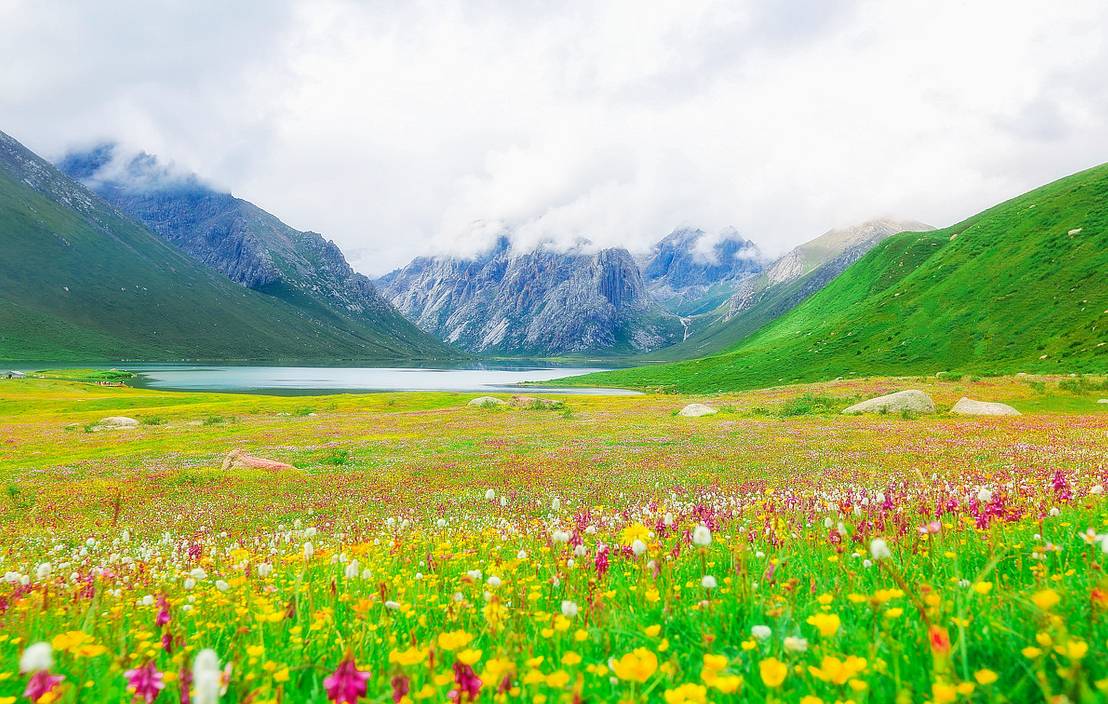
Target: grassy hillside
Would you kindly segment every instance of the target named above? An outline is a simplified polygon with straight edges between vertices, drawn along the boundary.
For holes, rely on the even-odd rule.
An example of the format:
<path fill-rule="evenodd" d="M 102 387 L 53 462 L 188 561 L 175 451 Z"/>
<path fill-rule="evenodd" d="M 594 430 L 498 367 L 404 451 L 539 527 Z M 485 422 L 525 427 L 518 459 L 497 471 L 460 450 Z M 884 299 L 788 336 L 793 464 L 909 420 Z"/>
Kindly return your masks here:
<path fill-rule="evenodd" d="M 178 359 L 392 359 L 419 356 L 422 351 L 387 334 L 346 329 L 307 315 L 287 303 L 243 288 L 196 262 L 64 176 L 6 135 L 0 132 L 0 359 L 88 360 L 139 359 L 159 360 Z"/>
<path fill-rule="evenodd" d="M 846 376 L 932 374 L 942 371 L 977 372 L 1105 372 L 1108 364 L 1108 164 L 1063 179 L 992 208 L 950 228 L 924 233 L 904 233 L 887 239 L 813 297 L 723 354 L 680 363 L 630 369 L 572 378 L 563 383 L 592 386 L 614 385 L 696 392 L 714 392 Z"/>

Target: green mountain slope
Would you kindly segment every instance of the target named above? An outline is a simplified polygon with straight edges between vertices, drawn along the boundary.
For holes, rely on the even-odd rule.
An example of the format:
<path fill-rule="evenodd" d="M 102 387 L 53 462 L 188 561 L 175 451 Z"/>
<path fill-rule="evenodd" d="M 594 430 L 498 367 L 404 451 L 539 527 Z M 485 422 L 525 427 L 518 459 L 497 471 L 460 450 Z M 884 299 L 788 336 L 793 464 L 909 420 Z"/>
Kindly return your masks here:
<path fill-rule="evenodd" d="M 0 131 L 0 358 L 58 360 L 192 359 L 317 360 L 395 359 L 424 356 L 424 352 L 409 342 L 400 343 L 386 332 L 354 331 L 310 315 L 281 300 L 243 288 L 184 254 L 65 176 L 10 137 Z"/>
<path fill-rule="evenodd" d="M 684 362 L 576 377 L 566 382 L 574 385 L 647 387 L 694 392 L 712 392 L 853 375 L 932 374 L 941 371 L 1010 372 L 1105 372 L 1108 362 L 1108 164 L 1060 180 L 995 207 L 948 228 L 924 233 L 904 233 L 888 238 L 810 299 L 723 354 Z"/>

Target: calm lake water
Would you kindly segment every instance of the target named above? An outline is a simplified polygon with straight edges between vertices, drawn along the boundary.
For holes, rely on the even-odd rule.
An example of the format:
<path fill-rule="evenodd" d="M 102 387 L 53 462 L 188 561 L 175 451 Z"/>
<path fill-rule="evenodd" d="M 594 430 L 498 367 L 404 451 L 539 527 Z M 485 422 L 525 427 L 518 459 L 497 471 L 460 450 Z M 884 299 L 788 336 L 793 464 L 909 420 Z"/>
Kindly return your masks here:
<path fill-rule="evenodd" d="M 505 362 L 473 364 L 469 366 L 447 368 L 266 366 L 123 363 L 116 367 L 137 372 L 140 376 L 129 383 L 133 386 L 166 390 L 269 393 L 282 395 L 383 391 L 511 392 L 534 393 L 631 395 L 636 392 L 614 389 L 518 387 L 519 382 L 536 382 L 605 370 L 601 368 L 555 366 L 536 363 Z M 112 365 L 55 365 L 23 366 L 28 370 L 66 366 L 108 368 Z"/>

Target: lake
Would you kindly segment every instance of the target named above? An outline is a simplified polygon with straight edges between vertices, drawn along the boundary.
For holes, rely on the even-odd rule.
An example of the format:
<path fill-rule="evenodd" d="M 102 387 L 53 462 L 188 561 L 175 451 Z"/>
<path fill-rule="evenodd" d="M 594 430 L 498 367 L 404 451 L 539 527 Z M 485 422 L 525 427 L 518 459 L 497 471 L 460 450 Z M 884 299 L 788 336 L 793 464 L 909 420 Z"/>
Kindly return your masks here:
<path fill-rule="evenodd" d="M 488 362 L 454 367 L 340 367 L 122 363 L 117 365 L 55 364 L 21 365 L 26 370 L 67 367 L 119 368 L 137 372 L 140 376 L 128 383 L 135 387 L 167 390 L 264 393 L 285 395 L 397 391 L 433 391 L 511 393 L 516 392 L 533 393 L 631 395 L 637 392 L 617 389 L 518 387 L 519 382 L 536 382 L 605 370 L 600 367 L 575 367 L 523 362 Z"/>

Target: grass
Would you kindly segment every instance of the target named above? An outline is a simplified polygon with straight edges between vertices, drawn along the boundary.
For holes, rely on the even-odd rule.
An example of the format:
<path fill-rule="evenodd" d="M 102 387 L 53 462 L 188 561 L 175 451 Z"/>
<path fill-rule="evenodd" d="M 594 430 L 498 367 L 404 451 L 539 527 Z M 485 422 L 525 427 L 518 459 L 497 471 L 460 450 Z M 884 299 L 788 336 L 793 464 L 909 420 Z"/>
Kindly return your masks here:
<path fill-rule="evenodd" d="M 863 375 L 930 375 L 942 372 L 990 374 L 1082 372 L 1100 374 L 1108 373 L 1108 287 L 1103 274 L 1108 268 L 1108 164 L 1060 180 L 997 206 L 949 228 L 925 233 L 904 233 L 885 240 L 818 293 L 723 354 L 690 361 L 612 371 L 560 380 L 561 385 L 612 386 L 705 393 Z"/>
<path fill-rule="evenodd" d="M 17 661 L 32 642 L 53 644 L 58 701 L 129 701 L 126 672 L 150 667 L 165 683 L 157 701 L 178 701 L 182 679 L 206 648 L 232 669 L 223 702 L 326 701 L 326 681 L 346 659 L 367 675 L 365 701 L 475 699 L 481 701 L 809 702 L 820 701 L 1093 701 L 1108 687 L 1105 555 L 1096 535 L 1108 529 L 1103 493 L 1108 408 L 1096 404 L 1098 380 L 1044 376 L 846 380 L 722 395 L 711 402 L 726 411 L 698 419 L 672 416 L 692 396 L 566 397 L 568 414 L 467 407 L 471 394 L 413 393 L 288 397 L 164 392 L 41 379 L 0 381 L 0 479 L 8 489 L 0 508 L 0 571 L 15 575 L 0 582 L 0 698 L 20 696 L 28 682 Z M 841 405 L 906 386 L 930 392 L 942 412 L 927 416 L 841 416 Z M 942 413 L 963 395 L 1013 404 L 1027 415 L 1008 418 L 961 418 Z M 219 470 L 223 454 L 235 447 L 296 466 L 292 471 Z M 109 413 L 164 419 L 129 431 L 73 432 Z"/>

